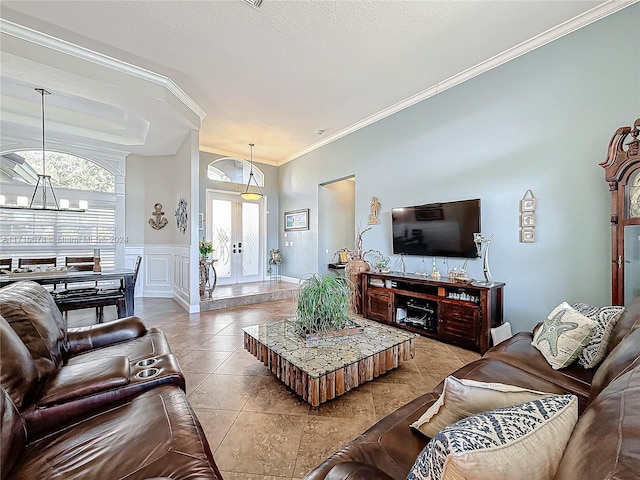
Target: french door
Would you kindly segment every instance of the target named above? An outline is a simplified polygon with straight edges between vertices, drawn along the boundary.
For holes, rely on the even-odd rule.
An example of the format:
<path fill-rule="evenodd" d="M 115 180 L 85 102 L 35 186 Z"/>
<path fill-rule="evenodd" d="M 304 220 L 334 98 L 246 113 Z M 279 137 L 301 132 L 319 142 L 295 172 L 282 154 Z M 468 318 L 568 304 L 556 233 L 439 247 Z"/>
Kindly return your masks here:
<path fill-rule="evenodd" d="M 243 199 L 238 195 L 207 190 L 206 199 L 206 239 L 212 242 L 214 250 L 212 258 L 216 259 L 215 266 L 219 285 L 242 283 L 262 280 L 264 275 L 265 215 L 265 197 L 257 201 L 248 201 Z"/>

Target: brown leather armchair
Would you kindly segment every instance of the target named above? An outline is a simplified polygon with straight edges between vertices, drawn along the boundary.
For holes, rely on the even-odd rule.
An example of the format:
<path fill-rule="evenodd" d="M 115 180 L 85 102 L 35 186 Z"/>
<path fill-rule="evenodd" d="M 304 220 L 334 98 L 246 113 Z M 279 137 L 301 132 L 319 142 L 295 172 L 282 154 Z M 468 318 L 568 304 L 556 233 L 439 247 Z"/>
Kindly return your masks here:
<path fill-rule="evenodd" d="M 220 475 L 200 425 L 186 399 L 184 377 L 163 333 L 157 329 L 147 329 L 139 318 L 131 317 L 104 324 L 66 331 L 62 317 L 50 294 L 34 282 L 20 282 L 0 289 L 0 357 L 2 439 L 0 463 L 3 479 L 64 478 L 150 478 L 155 477 L 220 479 Z"/>

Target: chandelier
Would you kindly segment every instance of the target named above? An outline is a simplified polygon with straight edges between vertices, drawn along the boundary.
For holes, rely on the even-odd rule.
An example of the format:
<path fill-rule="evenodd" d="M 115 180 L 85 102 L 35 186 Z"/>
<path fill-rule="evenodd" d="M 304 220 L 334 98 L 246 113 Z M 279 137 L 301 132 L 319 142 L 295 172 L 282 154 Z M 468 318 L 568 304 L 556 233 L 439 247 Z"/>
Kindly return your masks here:
<path fill-rule="evenodd" d="M 46 211 L 69 211 L 84 212 L 88 207 L 88 202 L 85 200 L 79 200 L 79 208 L 70 208 L 69 200 L 65 199 L 58 200 L 51 182 L 51 176 L 46 174 L 46 165 L 45 158 L 46 154 L 45 141 L 45 95 L 51 95 L 50 92 L 42 88 L 34 89 L 41 94 L 42 128 L 42 174 L 37 174 L 37 181 L 30 199 L 25 196 L 16 196 L 16 205 L 7 205 L 5 196 L 0 194 L 0 208 Z M 39 191 L 41 191 L 41 197 L 42 201 L 41 205 L 33 203 Z"/>
<path fill-rule="evenodd" d="M 244 192 L 239 195 L 246 200 L 259 200 L 264 196 L 255 178 L 253 171 L 253 151 L 254 143 L 249 144 L 251 149 L 250 166 L 251 164 L 249 177 L 246 188 Z M 252 179 L 259 192 L 250 192 L 249 190 Z"/>

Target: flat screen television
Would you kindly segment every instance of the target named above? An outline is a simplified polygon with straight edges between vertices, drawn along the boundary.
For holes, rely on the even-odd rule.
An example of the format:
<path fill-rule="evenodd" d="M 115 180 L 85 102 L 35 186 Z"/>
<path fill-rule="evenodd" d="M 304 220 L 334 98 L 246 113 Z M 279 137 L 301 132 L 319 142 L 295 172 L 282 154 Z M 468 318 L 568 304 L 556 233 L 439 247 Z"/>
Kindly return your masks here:
<path fill-rule="evenodd" d="M 474 233 L 481 233 L 481 204 L 480 199 L 467 200 L 441 203 L 436 203 L 392 209 L 393 254 L 414 255 L 436 257 L 450 257 L 473 258 L 478 258 L 476 245 L 474 241 Z"/>

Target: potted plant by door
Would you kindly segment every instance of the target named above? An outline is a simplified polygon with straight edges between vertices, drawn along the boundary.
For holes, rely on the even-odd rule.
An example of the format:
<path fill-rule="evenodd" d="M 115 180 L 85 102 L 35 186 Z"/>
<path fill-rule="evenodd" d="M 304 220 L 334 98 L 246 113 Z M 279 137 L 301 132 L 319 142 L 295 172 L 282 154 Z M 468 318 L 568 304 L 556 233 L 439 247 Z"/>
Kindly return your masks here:
<path fill-rule="evenodd" d="M 200 255 L 199 264 L 199 292 L 200 296 L 204 295 L 209 278 L 209 273 L 207 263 L 208 257 L 213 251 L 212 242 L 208 241 L 204 238 L 199 243 L 199 251 Z"/>

